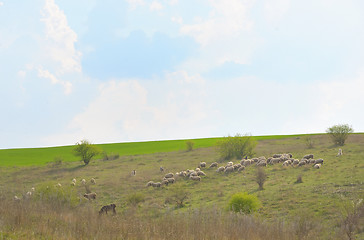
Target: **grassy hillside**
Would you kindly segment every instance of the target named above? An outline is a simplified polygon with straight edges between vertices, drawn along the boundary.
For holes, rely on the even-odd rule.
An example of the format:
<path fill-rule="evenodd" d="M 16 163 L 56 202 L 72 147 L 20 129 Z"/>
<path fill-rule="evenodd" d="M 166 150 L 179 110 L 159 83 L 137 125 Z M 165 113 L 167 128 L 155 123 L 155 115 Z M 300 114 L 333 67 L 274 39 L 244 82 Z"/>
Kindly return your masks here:
<path fill-rule="evenodd" d="M 44 165 L 55 160 L 55 158 L 59 157 L 66 162 L 78 161 L 79 159 L 72 154 L 72 150 L 73 146 L 63 146 L 61 147 L 37 148 L 15 149 L 8 149 L 0 150 L 0 166 L 31 166 Z M 97 144 L 102 150 L 108 153 L 114 153 L 122 156 L 131 155 L 138 155 L 165 152 L 180 151 L 186 148 L 185 142 L 188 140 L 170 140 L 168 141 L 161 141 L 139 142 L 126 143 L 104 144 Z M 214 146 L 220 138 L 204 138 L 202 139 L 191 139 L 195 143 L 194 148 L 202 148 Z M 278 135 L 276 136 L 263 136 L 255 137 L 257 140 L 286 138 L 288 136 L 282 135 Z M 298 134 L 293 136 L 299 136 Z M 100 158 L 103 156 L 97 156 Z"/>
<path fill-rule="evenodd" d="M 244 172 L 235 172 L 228 175 L 216 173 L 215 169 L 204 169 L 207 176 L 202 178 L 201 183 L 182 178 L 176 179 L 176 183 L 162 188 L 146 188 L 147 181 L 161 181 L 164 174 L 159 171 L 159 166 L 164 166 L 167 173 L 196 168 L 199 162 L 204 161 L 209 163 L 219 160 L 214 147 L 210 147 L 216 139 L 207 139 L 195 140 L 197 149 L 190 152 L 184 151 L 184 141 L 150 142 L 145 145 L 148 153 L 141 154 L 142 150 L 133 144 L 114 144 L 100 145 L 106 151 L 121 153 L 123 149 L 128 149 L 130 155 L 122 155 L 119 159 L 106 161 L 100 160 L 92 161 L 87 167 L 78 162 L 65 162 L 59 166 L 46 165 L 42 166 L 0 167 L 0 192 L 3 198 L 9 200 L 15 195 L 22 196 L 34 186 L 38 189 L 45 185 L 54 185 L 59 182 L 66 188 L 70 188 L 70 183 L 73 178 L 77 178 L 76 194 L 81 198 L 86 188 L 79 183 L 81 179 L 96 179 L 97 185 L 90 185 L 90 189 L 97 193 L 97 201 L 80 204 L 96 214 L 102 205 L 113 203 L 117 204 L 118 220 L 123 221 L 123 215 L 141 216 L 149 221 L 134 223 L 142 225 L 160 221 L 160 217 L 170 216 L 170 213 L 190 214 L 192 209 L 217 209 L 225 212 L 227 202 L 233 193 L 244 191 L 258 196 L 262 203 L 262 207 L 256 214 L 256 219 L 265 219 L 267 228 L 272 229 L 270 224 L 284 224 L 273 229 L 279 229 L 288 234 L 277 238 L 294 239 L 291 234 L 300 239 L 345 239 L 341 232 L 342 211 L 348 202 L 363 199 L 364 195 L 364 134 L 352 134 L 343 148 L 344 156 L 336 157 L 338 146 L 333 146 L 327 135 L 311 135 L 314 149 L 307 149 L 304 136 L 261 137 L 256 148 L 256 155 L 268 157 L 275 153 L 291 152 L 294 158 L 300 159 L 305 155 L 311 153 L 317 158 L 323 158 L 325 162 L 321 169 L 314 169 L 312 165 L 299 167 L 284 167 L 280 164 L 267 166 L 265 170 L 268 177 L 263 190 L 259 192 L 255 177 L 256 166 L 248 166 Z M 173 196 L 182 189 L 188 194 L 185 207 L 176 209 Z M 364 238 L 363 228 L 356 231 L 358 240 Z M 143 201 L 134 206 L 132 200 L 139 196 Z M 171 151 L 156 152 L 163 145 Z M 302 177 L 303 183 L 295 183 L 298 176 Z M 208 225 L 205 231 L 212 231 L 214 225 Z M 67 225 L 67 219 L 60 219 L 54 216 L 59 221 Z M 152 229 L 161 228 L 154 225 L 144 225 Z M 134 235 L 129 239 L 138 239 L 137 233 L 129 233 Z M 231 218 L 227 218 L 226 224 L 235 222 Z M 137 172 L 136 177 L 130 174 L 134 168 Z M 26 230 L 26 217 L 21 228 Z M 190 222 L 181 222 L 194 225 L 192 216 Z M 219 224 L 219 229 L 223 232 L 225 227 Z M 263 237 L 253 237 L 250 239 L 268 239 Z M 229 239 L 242 239 L 232 235 Z M 191 234 L 187 236 L 179 239 L 191 238 Z M 177 232 L 170 236 L 178 237 Z M 0 223 L 10 221 L 2 219 Z M 47 151 L 58 149 L 53 147 Z M 13 228 L 15 223 L 9 223 Z M 141 236 L 139 239 L 149 239 Z M 255 229 L 256 234 L 261 230 Z M 153 239 L 160 239 L 159 235 Z M 210 237 L 206 239 L 220 239 Z M 220 214 L 208 212 L 207 214 Z M 220 161 L 220 165 L 226 164 Z M 9 213 L 8 219 L 12 219 Z"/>

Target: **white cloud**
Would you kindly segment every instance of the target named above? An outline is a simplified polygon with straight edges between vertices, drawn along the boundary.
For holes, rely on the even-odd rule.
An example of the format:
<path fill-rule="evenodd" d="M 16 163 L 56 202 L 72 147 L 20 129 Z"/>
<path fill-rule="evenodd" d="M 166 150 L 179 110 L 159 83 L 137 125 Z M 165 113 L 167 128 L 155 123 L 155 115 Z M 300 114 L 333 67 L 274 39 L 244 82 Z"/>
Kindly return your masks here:
<path fill-rule="evenodd" d="M 43 18 L 40 20 L 45 23 L 46 27 L 46 35 L 47 53 L 52 60 L 61 64 L 56 71 L 61 74 L 71 72 L 81 72 L 81 62 L 80 64 L 81 53 L 75 49 L 74 45 L 77 41 L 77 34 L 70 28 L 68 24 L 67 19 L 63 11 L 55 4 L 54 0 L 46 0 L 45 5 L 42 12 Z"/>
<path fill-rule="evenodd" d="M 276 24 L 279 20 L 283 19 L 282 18 L 289 9 L 291 4 L 291 0 L 266 0 L 264 4 L 264 14 L 268 24 Z"/>
<path fill-rule="evenodd" d="M 2 2 L 0 2 L 0 7 L 4 5 L 4 3 Z"/>
<path fill-rule="evenodd" d="M 163 9 L 163 5 L 159 2 L 157 1 L 153 1 L 150 5 L 150 10 L 153 11 L 159 11 Z"/>
<path fill-rule="evenodd" d="M 43 70 L 42 68 L 38 68 L 38 77 L 45 78 L 50 80 L 52 84 L 59 84 L 63 86 L 64 88 L 64 93 L 67 95 L 71 93 L 72 91 L 72 85 L 70 82 L 66 81 L 59 80 L 59 79 L 52 74 L 47 70 Z"/>
<path fill-rule="evenodd" d="M 129 5 L 131 10 L 135 10 L 138 6 L 144 6 L 145 4 L 144 0 L 125 0 L 127 1 Z"/>

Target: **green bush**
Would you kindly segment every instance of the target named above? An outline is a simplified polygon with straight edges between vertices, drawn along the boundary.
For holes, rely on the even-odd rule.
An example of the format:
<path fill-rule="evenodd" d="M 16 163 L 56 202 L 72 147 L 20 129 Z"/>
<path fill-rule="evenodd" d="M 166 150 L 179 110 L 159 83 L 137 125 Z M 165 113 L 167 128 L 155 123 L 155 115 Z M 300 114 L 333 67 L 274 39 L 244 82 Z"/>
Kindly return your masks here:
<path fill-rule="evenodd" d="M 327 129 L 326 131 L 330 136 L 335 144 L 341 146 L 343 146 L 345 142 L 349 135 L 350 134 L 354 131 L 352 127 L 347 124 L 337 124 L 339 125 L 335 125 Z"/>
<path fill-rule="evenodd" d="M 53 205 L 51 206 L 56 206 L 60 207 L 63 206 L 74 207 L 78 205 L 80 201 L 76 190 L 75 187 L 69 186 L 58 186 L 54 183 L 49 182 L 36 187 L 36 190 L 34 194 L 34 199 L 46 203 Z"/>
<path fill-rule="evenodd" d="M 231 136 L 225 137 L 217 143 L 217 147 L 221 158 L 225 160 L 228 160 L 234 158 L 238 159 L 242 159 L 245 156 L 251 157 L 253 156 L 255 147 L 257 143 L 256 142 L 251 136 L 237 134 L 233 137 Z"/>
<path fill-rule="evenodd" d="M 194 142 L 190 140 L 186 141 L 186 150 L 188 151 L 192 151 L 194 146 Z"/>
<path fill-rule="evenodd" d="M 261 204 L 259 200 L 255 195 L 251 195 L 247 193 L 243 192 L 245 193 L 237 193 L 233 195 L 230 199 L 228 204 L 228 208 L 230 211 L 239 212 L 243 213 L 248 214 L 252 213 L 260 208 Z"/>
<path fill-rule="evenodd" d="M 127 198 L 127 200 L 128 204 L 134 207 L 136 207 L 140 204 L 138 203 L 144 202 L 145 198 L 145 196 L 141 193 L 134 193 L 130 195 Z"/>

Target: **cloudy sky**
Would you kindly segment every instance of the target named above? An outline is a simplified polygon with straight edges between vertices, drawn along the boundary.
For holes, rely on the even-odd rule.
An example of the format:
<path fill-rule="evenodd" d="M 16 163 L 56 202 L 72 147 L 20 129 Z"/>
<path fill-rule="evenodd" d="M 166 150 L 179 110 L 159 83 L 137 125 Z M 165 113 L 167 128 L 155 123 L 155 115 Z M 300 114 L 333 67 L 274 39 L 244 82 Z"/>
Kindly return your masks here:
<path fill-rule="evenodd" d="M 64 145 L 71 145 L 82 139 L 87 139 L 95 143 L 214 137 L 248 133 L 255 135 L 318 133 L 335 124 L 348 123 L 358 132 L 364 132 L 364 4 L 362 0 L 308 0 L 304 1 L 276 0 L 129 0 L 122 1 L 102 0 L 42 0 L 26 1 L 0 0 L 0 148 L 34 147 Z"/>

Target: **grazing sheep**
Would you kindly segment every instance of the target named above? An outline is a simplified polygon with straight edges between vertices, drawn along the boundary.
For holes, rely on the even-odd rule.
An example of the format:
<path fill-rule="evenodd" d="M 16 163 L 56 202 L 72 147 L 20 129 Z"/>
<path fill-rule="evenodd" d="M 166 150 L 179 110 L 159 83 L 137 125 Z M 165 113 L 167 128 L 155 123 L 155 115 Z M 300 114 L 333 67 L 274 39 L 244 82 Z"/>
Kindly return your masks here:
<path fill-rule="evenodd" d="M 35 192 L 35 188 L 33 186 L 31 189 L 31 192 L 35 193 L 33 192 Z"/>
<path fill-rule="evenodd" d="M 273 158 L 270 160 L 270 164 L 272 165 L 280 162 L 282 160 L 279 158 Z"/>
<path fill-rule="evenodd" d="M 160 172 L 164 172 L 164 167 L 160 166 Z"/>
<path fill-rule="evenodd" d="M 215 171 L 218 172 L 222 172 L 226 169 L 224 168 L 226 167 L 222 166 L 220 167 Z"/>
<path fill-rule="evenodd" d="M 167 180 L 169 184 L 170 183 L 174 183 L 175 181 L 175 179 L 173 178 L 165 178 L 162 180 Z"/>
<path fill-rule="evenodd" d="M 163 179 L 165 180 L 162 180 L 161 184 L 164 185 L 168 186 L 169 182 L 167 179 Z"/>
<path fill-rule="evenodd" d="M 206 162 L 200 162 L 198 167 L 201 168 L 207 167 L 206 166 Z"/>
<path fill-rule="evenodd" d="M 337 156 L 342 156 L 343 154 L 342 149 L 339 149 Z"/>
<path fill-rule="evenodd" d="M 234 171 L 234 167 L 232 166 L 228 166 L 230 167 L 226 167 L 224 171 L 224 173 L 228 174 L 229 173 L 233 172 Z"/>
<path fill-rule="evenodd" d="M 199 176 L 206 176 L 206 174 L 202 171 L 198 171 L 197 174 Z"/>
<path fill-rule="evenodd" d="M 71 184 L 71 186 L 76 186 L 76 183 L 72 181 Z"/>
<path fill-rule="evenodd" d="M 86 185 L 86 180 L 84 179 L 81 180 L 82 185 Z"/>
<path fill-rule="evenodd" d="M 309 154 L 307 155 L 306 155 L 302 158 L 307 159 L 313 159 L 314 155 L 313 154 Z"/>
<path fill-rule="evenodd" d="M 161 182 L 155 182 L 157 183 L 152 182 L 151 186 L 156 187 L 161 187 Z"/>
<path fill-rule="evenodd" d="M 57 187 L 61 187 L 63 186 L 59 183 L 55 186 Z"/>
<path fill-rule="evenodd" d="M 288 160 L 287 160 L 283 162 L 282 166 L 286 167 L 284 166 L 288 166 L 292 163 Z"/>
<path fill-rule="evenodd" d="M 231 161 L 227 163 L 227 166 L 233 166 L 233 161 L 232 163 Z"/>
<path fill-rule="evenodd" d="M 165 178 L 173 178 L 174 176 L 174 174 L 173 173 L 169 173 L 165 175 Z"/>
<path fill-rule="evenodd" d="M 100 215 L 104 213 L 106 213 L 107 215 L 108 211 L 113 211 L 113 214 L 116 214 L 115 207 L 116 209 L 116 205 L 114 204 L 109 204 L 111 205 L 106 205 L 101 208 L 99 212 L 99 216 Z"/>
<path fill-rule="evenodd" d="M 294 159 L 292 163 L 294 165 L 298 165 L 299 164 L 299 160 L 298 159 Z"/>
<path fill-rule="evenodd" d="M 86 199 L 91 200 L 91 199 L 95 200 L 97 195 L 94 191 L 93 193 L 86 193 L 83 195 Z"/>
<path fill-rule="evenodd" d="M 248 159 L 249 160 L 244 160 L 243 164 L 241 165 L 245 166 L 248 166 L 252 164 L 252 161 Z"/>
<path fill-rule="evenodd" d="M 275 158 L 279 158 L 283 155 L 281 154 L 275 154 L 271 157 Z"/>
<path fill-rule="evenodd" d="M 196 168 L 195 170 L 196 172 L 200 171 L 200 168 Z"/>
<path fill-rule="evenodd" d="M 75 179 L 76 178 L 72 179 L 72 183 L 73 181 L 76 185 L 77 180 Z"/>
<path fill-rule="evenodd" d="M 208 167 L 210 168 L 214 167 L 218 167 L 218 163 L 216 162 L 212 162 L 214 163 L 210 163 L 212 164 Z"/>
<path fill-rule="evenodd" d="M 201 177 L 197 176 L 190 176 L 190 179 L 193 180 L 197 181 L 201 181 Z"/>
<path fill-rule="evenodd" d="M 319 169 L 321 166 L 321 164 L 316 164 L 313 166 L 315 169 Z"/>
<path fill-rule="evenodd" d="M 131 175 L 132 176 L 136 176 L 136 170 L 132 170 Z"/>
<path fill-rule="evenodd" d="M 241 171 L 245 170 L 245 166 L 241 166 L 238 170 L 238 172 L 242 172 Z"/>
<path fill-rule="evenodd" d="M 260 167 L 264 167 L 262 166 L 266 167 L 267 165 L 268 164 L 264 161 L 260 161 L 262 162 L 257 162 L 256 166 Z"/>
<path fill-rule="evenodd" d="M 307 160 L 303 159 L 300 161 L 299 162 L 298 166 L 302 166 L 307 164 Z"/>
<path fill-rule="evenodd" d="M 154 182 L 153 181 L 149 181 L 146 185 L 146 187 L 152 186 L 152 185 Z"/>
<path fill-rule="evenodd" d="M 91 184 L 96 184 L 96 180 L 94 178 L 90 178 L 92 179 L 90 180 Z"/>
<path fill-rule="evenodd" d="M 314 164 L 323 164 L 324 162 L 324 160 L 322 159 L 318 159 L 316 160 L 315 160 Z"/>
<path fill-rule="evenodd" d="M 22 200 L 17 196 L 15 195 L 13 199 L 14 199 L 15 202 L 20 202 Z"/>
<path fill-rule="evenodd" d="M 30 199 L 32 196 L 32 192 L 30 191 L 28 191 L 25 196 L 27 198 L 25 199 Z"/>
<path fill-rule="evenodd" d="M 198 176 L 197 172 L 195 171 L 191 171 L 189 175 L 189 177 L 192 176 Z"/>
<path fill-rule="evenodd" d="M 235 170 L 239 169 L 242 165 L 239 163 L 234 165 L 233 166 L 234 170 Z"/>

